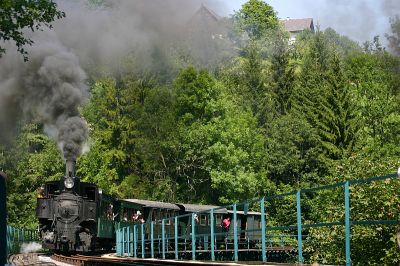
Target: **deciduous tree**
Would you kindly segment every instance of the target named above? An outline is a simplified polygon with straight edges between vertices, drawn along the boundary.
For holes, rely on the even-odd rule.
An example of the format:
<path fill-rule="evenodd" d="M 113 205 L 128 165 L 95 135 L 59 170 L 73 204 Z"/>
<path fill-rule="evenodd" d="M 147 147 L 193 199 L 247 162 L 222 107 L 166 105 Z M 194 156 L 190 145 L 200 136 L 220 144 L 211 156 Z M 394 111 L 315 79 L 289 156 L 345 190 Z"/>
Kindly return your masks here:
<path fill-rule="evenodd" d="M 239 31 L 244 32 L 252 39 L 258 39 L 265 35 L 269 30 L 273 29 L 277 29 L 279 25 L 278 19 L 276 13 L 272 7 L 265 2 L 261 0 L 250 0 L 242 5 L 241 9 L 234 14 L 234 20 L 237 27 Z"/>
<path fill-rule="evenodd" d="M 57 4 L 51 0 L 38 0 L 34 1 L 28 0 L 4 0 L 0 2 L 0 41 L 11 41 L 15 42 L 18 51 L 23 55 L 25 60 L 28 60 L 27 53 L 24 47 L 26 45 L 31 45 L 34 41 L 24 34 L 24 29 L 30 29 L 31 31 L 40 30 L 44 27 L 51 27 L 51 22 L 55 20 L 64 17 L 65 13 L 57 9 Z M 5 53 L 5 48 L 0 45 L 0 56 Z"/>

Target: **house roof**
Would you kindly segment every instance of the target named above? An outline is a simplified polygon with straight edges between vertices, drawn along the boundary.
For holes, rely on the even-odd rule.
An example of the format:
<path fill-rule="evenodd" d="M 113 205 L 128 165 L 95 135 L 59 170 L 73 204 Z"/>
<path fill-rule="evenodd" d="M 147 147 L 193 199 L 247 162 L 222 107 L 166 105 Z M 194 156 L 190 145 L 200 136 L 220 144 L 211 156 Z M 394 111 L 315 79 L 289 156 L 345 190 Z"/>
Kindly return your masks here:
<path fill-rule="evenodd" d="M 213 11 L 207 7 L 202 3 L 200 9 L 196 12 L 194 16 L 198 16 L 198 15 L 202 16 L 207 15 L 212 18 L 216 21 L 220 20 L 221 18 L 220 16 Z"/>
<path fill-rule="evenodd" d="M 156 201 L 145 200 L 137 199 L 124 199 L 124 201 L 125 201 L 141 205 L 144 207 L 153 208 L 158 208 L 176 210 L 180 210 L 180 209 L 177 205 L 169 203 L 162 202 Z"/>
<path fill-rule="evenodd" d="M 300 19 L 286 19 L 280 20 L 283 24 L 286 31 L 293 32 L 297 32 L 309 29 L 313 31 L 314 29 L 313 19 L 311 18 L 304 18 Z"/>

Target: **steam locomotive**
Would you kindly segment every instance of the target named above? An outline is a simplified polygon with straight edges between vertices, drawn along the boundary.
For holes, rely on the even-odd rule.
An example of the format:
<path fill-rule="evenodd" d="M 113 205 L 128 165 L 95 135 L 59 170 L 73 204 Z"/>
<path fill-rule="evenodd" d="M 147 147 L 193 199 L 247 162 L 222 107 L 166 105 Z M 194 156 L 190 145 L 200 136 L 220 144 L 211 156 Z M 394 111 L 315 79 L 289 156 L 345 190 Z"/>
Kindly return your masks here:
<path fill-rule="evenodd" d="M 40 190 L 38 194 L 36 212 L 39 222 L 39 233 L 42 240 L 42 246 L 47 249 L 67 252 L 76 251 L 82 252 L 103 249 L 112 249 L 115 245 L 115 230 L 127 226 L 144 223 L 145 233 L 150 236 L 150 227 L 154 235 L 160 235 L 162 231 L 161 223 L 162 219 L 183 215 L 187 217 L 180 220 L 178 225 L 180 234 L 185 235 L 190 239 L 192 220 L 186 214 L 199 213 L 196 228 L 197 233 L 204 234 L 210 231 L 210 215 L 206 210 L 215 209 L 214 216 L 215 225 L 219 225 L 223 219 L 232 216 L 233 212 L 219 206 L 186 204 L 177 204 L 137 199 L 116 199 L 106 195 L 94 184 L 82 182 L 75 175 L 75 161 L 66 161 L 66 175 L 59 181 L 47 182 Z M 261 231 L 251 230 L 260 228 L 260 213 L 252 212 L 243 212 L 237 211 L 237 225 L 240 232 L 249 231 L 239 235 L 248 242 L 256 243 L 260 238 Z M 173 235 L 174 226 L 172 220 L 164 225 L 164 233 Z M 217 226 L 214 231 L 220 237 L 216 240 L 224 240 L 221 226 Z M 233 235 L 233 228 L 227 234 Z"/>
<path fill-rule="evenodd" d="M 86 251 L 95 249 L 95 243 L 103 240 L 97 236 L 99 209 L 104 202 L 102 192 L 96 185 L 90 183 L 80 182 L 79 178 L 75 176 L 75 161 L 66 161 L 66 175 L 58 181 L 48 182 L 41 188 L 38 194 L 36 213 L 39 223 L 39 233 L 42 240 L 43 247 L 52 250 L 63 250 L 68 251 L 72 250 L 79 251 Z M 113 239 L 112 233 L 104 238 Z"/>

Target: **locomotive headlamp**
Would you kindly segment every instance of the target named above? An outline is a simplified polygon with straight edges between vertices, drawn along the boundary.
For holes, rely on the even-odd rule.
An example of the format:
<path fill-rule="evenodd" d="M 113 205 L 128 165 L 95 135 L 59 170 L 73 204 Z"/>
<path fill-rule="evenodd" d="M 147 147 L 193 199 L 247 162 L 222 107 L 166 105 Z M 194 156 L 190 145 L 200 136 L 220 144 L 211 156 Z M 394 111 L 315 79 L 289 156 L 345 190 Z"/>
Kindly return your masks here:
<path fill-rule="evenodd" d="M 68 177 L 64 180 L 64 184 L 67 189 L 69 189 L 73 188 L 74 184 L 74 182 L 73 178 L 69 177 Z"/>

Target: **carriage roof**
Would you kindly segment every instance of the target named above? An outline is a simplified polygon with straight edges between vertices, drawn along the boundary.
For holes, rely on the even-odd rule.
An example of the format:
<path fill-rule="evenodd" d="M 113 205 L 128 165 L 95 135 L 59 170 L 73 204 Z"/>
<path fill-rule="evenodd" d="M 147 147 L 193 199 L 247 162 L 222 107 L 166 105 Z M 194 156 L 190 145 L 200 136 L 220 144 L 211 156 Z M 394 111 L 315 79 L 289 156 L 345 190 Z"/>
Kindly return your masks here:
<path fill-rule="evenodd" d="M 165 209 L 176 210 L 180 210 L 180 209 L 177 205 L 169 203 L 163 202 L 146 200 L 136 199 L 126 199 L 122 200 L 125 201 L 139 205 L 144 208 L 152 208 Z"/>
<path fill-rule="evenodd" d="M 261 216 L 261 213 L 260 212 L 246 211 L 248 212 L 240 211 L 236 211 L 237 214 L 242 215 L 248 215 Z M 228 210 L 229 215 L 230 214 L 232 214 L 235 212 L 232 210 Z"/>
<path fill-rule="evenodd" d="M 214 211 L 214 213 L 227 213 L 227 209 L 226 208 L 222 208 L 219 206 L 211 205 L 207 205 L 189 204 L 184 204 L 178 203 L 180 204 L 177 204 L 181 209 L 186 211 L 187 212 L 207 212 L 212 209 L 216 209 Z"/>

